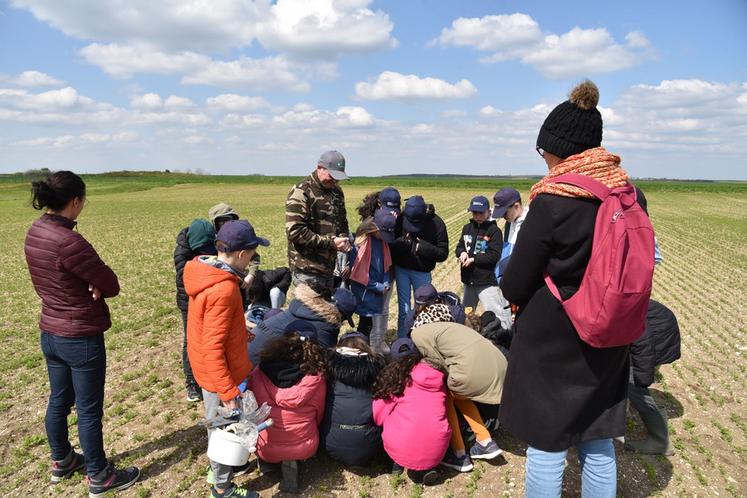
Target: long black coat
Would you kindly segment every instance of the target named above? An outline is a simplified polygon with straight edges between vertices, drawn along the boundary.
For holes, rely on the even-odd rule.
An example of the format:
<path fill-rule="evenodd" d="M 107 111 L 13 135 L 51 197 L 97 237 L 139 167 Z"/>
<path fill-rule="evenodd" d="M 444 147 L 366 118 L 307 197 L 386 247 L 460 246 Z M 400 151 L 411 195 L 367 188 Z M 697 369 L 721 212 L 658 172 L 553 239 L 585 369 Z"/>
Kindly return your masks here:
<path fill-rule="evenodd" d="M 622 436 L 625 432 L 626 399 L 629 374 L 629 346 L 600 349 L 590 346 L 581 340 L 560 304 L 552 295 L 544 283 L 543 272 L 548 271 L 564 299 L 574 294 L 578 288 L 590 257 L 595 220 L 600 201 L 540 194 L 533 201 L 500 284 L 504 297 L 521 307 L 517 317 L 500 412 L 500 422 L 509 431 L 532 446 L 545 451 L 562 451 L 582 441 Z"/>
<path fill-rule="evenodd" d="M 176 244 L 173 255 L 176 274 L 176 302 L 178 307 L 183 313 L 187 313 L 188 307 L 188 297 L 184 289 L 183 274 L 184 268 L 187 262 L 195 258 L 198 254 L 190 248 L 187 237 L 188 233 L 188 227 L 184 227 L 179 233 L 176 240 Z"/>
<path fill-rule="evenodd" d="M 397 237 L 390 247 L 393 264 L 404 268 L 421 272 L 431 272 L 439 262 L 443 262 L 448 258 L 449 250 L 448 233 L 444 221 L 436 214 L 433 206 L 429 204 L 423 229 L 412 237 L 418 239 L 419 243 L 409 242 L 404 238 L 405 234 L 403 227 L 402 216 L 397 218 L 396 233 Z"/>
<path fill-rule="evenodd" d="M 646 328 L 643 335 L 630 346 L 631 364 L 635 384 L 646 388 L 654 382 L 656 367 L 663 364 L 670 363 L 680 358 L 680 332 L 677 320 L 673 312 L 662 304 L 652 299 L 649 303 L 646 322 Z"/>
<path fill-rule="evenodd" d="M 374 423 L 372 412 L 372 397 L 371 388 L 383 365 L 383 359 L 377 355 L 370 355 L 357 357 L 344 355 L 331 351 L 328 360 L 328 385 L 324 418 L 320 427 L 320 441 L 329 456 L 350 466 L 365 466 L 383 451 L 381 436 L 382 428 Z"/>

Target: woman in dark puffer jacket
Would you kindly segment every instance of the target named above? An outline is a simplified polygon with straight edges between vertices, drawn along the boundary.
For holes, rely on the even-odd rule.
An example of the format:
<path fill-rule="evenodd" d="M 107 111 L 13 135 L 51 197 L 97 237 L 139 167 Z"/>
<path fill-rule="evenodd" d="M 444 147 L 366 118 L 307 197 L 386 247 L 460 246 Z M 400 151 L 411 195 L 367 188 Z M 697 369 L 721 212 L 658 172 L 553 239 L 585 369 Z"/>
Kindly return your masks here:
<path fill-rule="evenodd" d="M 329 456 L 351 466 L 366 466 L 378 455 L 382 454 L 381 428 L 376 425 L 373 419 L 372 406 L 373 399 L 372 390 L 373 385 L 385 363 L 384 358 L 372 352 L 363 334 L 352 332 L 342 336 L 336 349 L 330 352 L 328 359 L 328 385 L 324 418 L 320 428 L 321 441 Z"/>
<path fill-rule="evenodd" d="M 118 470 L 107 460 L 103 445 L 102 425 L 106 363 L 106 354 L 103 334 L 111 325 L 110 313 L 104 298 L 116 296 L 120 290 L 117 276 L 100 258 L 89 242 L 75 230 L 76 220 L 84 208 L 86 200 L 86 185 L 79 176 L 69 171 L 58 171 L 44 180 L 32 182 L 33 208 L 47 211 L 33 223 L 26 236 L 24 250 L 33 285 L 43 304 L 40 322 L 42 351 L 47 365 L 50 387 L 50 393 L 45 420 L 45 426 L 52 459 L 51 482 L 56 483 L 85 467 L 89 478 L 89 497 L 100 497 L 109 491 L 127 488 L 139 478 L 139 470 L 135 467 Z M 67 417 L 74 403 L 77 411 L 79 440 L 85 456 L 74 452 L 69 440 Z"/>

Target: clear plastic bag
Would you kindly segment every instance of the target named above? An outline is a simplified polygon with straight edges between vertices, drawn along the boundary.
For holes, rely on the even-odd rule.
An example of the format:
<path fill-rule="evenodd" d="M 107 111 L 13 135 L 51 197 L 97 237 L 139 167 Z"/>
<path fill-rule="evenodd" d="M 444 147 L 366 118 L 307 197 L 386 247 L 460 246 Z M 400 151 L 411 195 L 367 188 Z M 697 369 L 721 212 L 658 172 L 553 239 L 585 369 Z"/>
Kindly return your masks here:
<path fill-rule="evenodd" d="M 263 425 L 270 413 L 270 408 L 265 402 L 259 407 L 252 392 L 247 390 L 243 396 L 240 409 L 232 410 L 224 406 L 218 407 L 216 417 L 204 420 L 201 424 L 211 428 L 221 427 L 225 430 L 233 433 L 241 439 L 241 444 L 251 452 L 255 451 L 258 434 L 258 426 Z"/>

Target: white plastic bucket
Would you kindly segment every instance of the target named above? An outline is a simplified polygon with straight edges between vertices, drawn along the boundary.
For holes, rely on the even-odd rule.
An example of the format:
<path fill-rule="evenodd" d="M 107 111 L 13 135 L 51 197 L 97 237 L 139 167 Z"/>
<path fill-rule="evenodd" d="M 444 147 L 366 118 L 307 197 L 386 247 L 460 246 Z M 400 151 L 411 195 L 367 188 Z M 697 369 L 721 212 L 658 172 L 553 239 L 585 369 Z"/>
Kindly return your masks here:
<path fill-rule="evenodd" d="M 241 466 L 247 463 L 250 454 L 249 450 L 242 445 L 240 439 L 233 433 L 220 429 L 215 429 L 210 434 L 207 454 L 209 459 L 224 465 L 237 466 Z"/>

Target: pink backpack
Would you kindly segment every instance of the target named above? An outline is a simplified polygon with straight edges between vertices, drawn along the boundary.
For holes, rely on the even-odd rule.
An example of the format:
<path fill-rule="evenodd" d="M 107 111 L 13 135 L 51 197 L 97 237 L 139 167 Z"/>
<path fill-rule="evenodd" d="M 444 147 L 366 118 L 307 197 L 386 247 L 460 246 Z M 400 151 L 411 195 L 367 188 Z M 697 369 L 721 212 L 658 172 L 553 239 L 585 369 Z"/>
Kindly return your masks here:
<path fill-rule="evenodd" d="M 589 192 L 602 201 L 596 217 L 591 255 L 578 291 L 564 302 L 549 274 L 545 273 L 545 282 L 554 297 L 559 300 L 581 339 L 593 347 L 602 348 L 629 345 L 643 334 L 651 291 L 654 266 L 654 234 L 652 225 L 647 215 L 636 201 L 636 192 L 633 185 L 612 189 L 589 177 L 577 174 L 565 174 L 552 179 L 552 183 L 564 183 L 574 185 Z"/>

